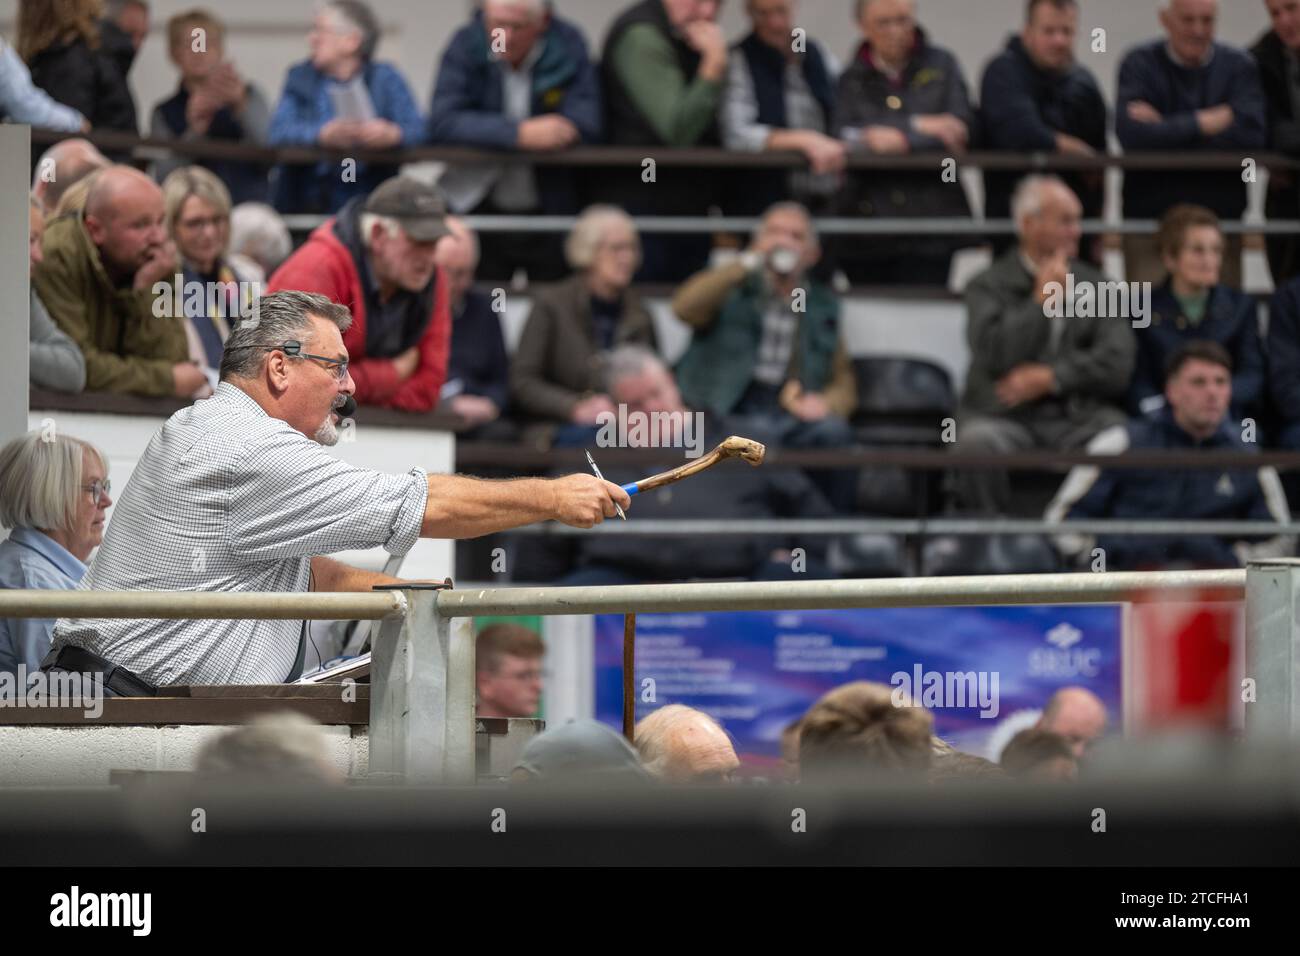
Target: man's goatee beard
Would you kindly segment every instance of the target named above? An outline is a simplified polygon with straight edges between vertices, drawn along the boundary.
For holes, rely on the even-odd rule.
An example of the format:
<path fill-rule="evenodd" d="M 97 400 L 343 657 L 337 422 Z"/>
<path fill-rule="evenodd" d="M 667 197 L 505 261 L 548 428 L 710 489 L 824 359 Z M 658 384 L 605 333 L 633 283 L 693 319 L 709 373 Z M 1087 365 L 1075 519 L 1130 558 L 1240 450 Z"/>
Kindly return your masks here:
<path fill-rule="evenodd" d="M 339 433 L 332 420 L 333 412 L 322 423 L 313 436 L 318 443 L 324 446 L 334 446 L 339 441 Z"/>

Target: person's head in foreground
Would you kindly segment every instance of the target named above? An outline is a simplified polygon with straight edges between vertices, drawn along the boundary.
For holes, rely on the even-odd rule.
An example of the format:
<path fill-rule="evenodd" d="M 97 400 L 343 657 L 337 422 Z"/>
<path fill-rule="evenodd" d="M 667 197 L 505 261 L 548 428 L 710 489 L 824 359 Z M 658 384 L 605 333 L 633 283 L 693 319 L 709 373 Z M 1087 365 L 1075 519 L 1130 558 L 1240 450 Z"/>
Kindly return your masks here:
<path fill-rule="evenodd" d="M 102 541 L 107 511 L 111 503 L 107 458 L 88 442 L 61 434 L 55 430 L 29 432 L 0 448 L 0 525 L 11 530 L 24 528 L 39 532 L 58 544 L 83 563 Z"/>
<path fill-rule="evenodd" d="M 221 382 L 230 382 L 254 398 L 263 409 L 324 446 L 336 445 L 338 438 L 339 409 L 356 388 L 348 370 L 348 355 L 341 336 L 351 325 L 351 311 L 320 295 L 296 291 L 281 291 L 262 297 L 255 305 L 253 318 L 240 324 L 227 339 L 220 370 Z"/>
<path fill-rule="evenodd" d="M 804 782 L 870 782 L 901 775 L 924 774 L 932 764 L 933 717 L 925 708 L 894 704 L 894 689 L 882 683 L 858 681 L 836 688 L 820 697 L 803 717 L 799 745 L 800 778 Z"/>
<path fill-rule="evenodd" d="M 707 714 L 684 705 L 670 704 L 656 710 L 635 725 L 634 741 L 647 772 L 664 783 L 711 785 L 729 783 L 739 764 L 732 742 L 720 725 Z"/>
<path fill-rule="evenodd" d="M 482 717 L 524 718 L 536 716 L 542 688 L 542 663 L 545 647 L 537 631 L 507 621 L 486 626 L 476 637 L 476 684 L 478 699 L 477 714 Z"/>
<path fill-rule="evenodd" d="M 1169 359 L 1165 382 L 1165 397 L 1174 419 L 1180 428 L 1197 439 L 1203 440 L 1218 431 L 1228 413 L 1232 396 L 1232 360 L 1225 348 L 1213 341 L 1195 340 L 1182 345 Z"/>
<path fill-rule="evenodd" d="M 1030 728 L 1017 733 L 1004 749 L 1000 757 L 1000 765 L 1013 776 L 1046 781 L 1064 781 L 1076 779 L 1078 770 L 1077 760 L 1070 743 L 1060 734 L 1036 728 Z"/>
<path fill-rule="evenodd" d="M 1095 741 L 1104 733 L 1107 721 L 1107 711 L 1101 700 L 1089 690 L 1081 687 L 1066 687 L 1054 692 L 1034 728 L 1052 732 L 1064 737 L 1075 759 L 1082 758 Z"/>
<path fill-rule="evenodd" d="M 210 740 L 202 747 L 196 758 L 195 770 L 207 778 L 261 784 L 342 784 L 346 775 L 330 760 L 325 737 L 319 725 L 298 714 L 283 713 L 262 716 Z"/>
<path fill-rule="evenodd" d="M 641 765 L 635 749 L 615 730 L 595 720 L 583 719 L 546 730 L 529 741 L 511 775 L 512 784 L 561 784 L 594 786 L 647 784 L 651 779 Z"/>
<path fill-rule="evenodd" d="M 1012 195 L 1012 216 L 1016 226 L 1022 253 L 1037 265 L 1062 255 L 1071 260 L 1078 256 L 1082 232 L 1082 206 L 1076 195 L 1059 177 L 1051 175 L 1032 175 L 1022 180 Z"/>

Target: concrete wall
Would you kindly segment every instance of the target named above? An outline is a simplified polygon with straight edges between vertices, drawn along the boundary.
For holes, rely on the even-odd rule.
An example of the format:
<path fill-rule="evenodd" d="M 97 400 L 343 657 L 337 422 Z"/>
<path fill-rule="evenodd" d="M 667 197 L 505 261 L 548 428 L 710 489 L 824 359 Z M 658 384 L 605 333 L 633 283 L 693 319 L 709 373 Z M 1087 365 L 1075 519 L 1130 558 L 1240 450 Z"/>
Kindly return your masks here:
<path fill-rule="evenodd" d="M 98 786 L 108 784 L 111 770 L 192 771 L 197 752 L 209 739 L 236 728 L 223 726 L 91 726 L 63 727 L 0 725 L 0 787 Z M 368 771 L 368 729 L 343 726 L 327 726 L 320 728 L 326 740 L 330 762 L 347 776 L 364 776 Z"/>

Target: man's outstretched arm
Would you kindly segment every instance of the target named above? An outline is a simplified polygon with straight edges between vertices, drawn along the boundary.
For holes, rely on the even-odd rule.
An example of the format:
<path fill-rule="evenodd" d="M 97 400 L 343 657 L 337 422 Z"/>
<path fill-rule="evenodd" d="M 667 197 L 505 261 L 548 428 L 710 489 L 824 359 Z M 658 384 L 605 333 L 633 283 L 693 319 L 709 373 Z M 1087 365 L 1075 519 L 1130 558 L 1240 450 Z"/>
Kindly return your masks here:
<path fill-rule="evenodd" d="M 429 487 L 421 536 L 433 538 L 471 538 L 551 519 L 576 527 L 588 528 L 615 514 L 614 502 L 626 509 L 631 505 L 630 497 L 619 486 L 586 474 L 574 474 L 556 479 L 536 479 L 486 480 L 454 475 L 428 475 Z"/>

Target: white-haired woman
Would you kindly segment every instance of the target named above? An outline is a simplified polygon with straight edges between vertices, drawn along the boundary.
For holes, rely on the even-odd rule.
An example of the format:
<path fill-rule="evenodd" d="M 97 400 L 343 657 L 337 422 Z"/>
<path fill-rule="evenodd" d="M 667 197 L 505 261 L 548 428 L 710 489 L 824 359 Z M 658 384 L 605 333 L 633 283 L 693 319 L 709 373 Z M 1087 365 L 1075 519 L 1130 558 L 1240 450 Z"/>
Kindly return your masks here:
<path fill-rule="evenodd" d="M 254 284 L 251 278 L 239 272 L 227 260 L 231 231 L 231 198 L 226 186 L 214 173 L 200 166 L 188 166 L 173 170 L 162 183 L 167 230 L 175 243 L 182 262 L 182 305 L 185 316 L 190 359 L 214 374 L 220 365 L 225 342 L 242 311 L 251 308 Z"/>
<path fill-rule="evenodd" d="M 89 443 L 53 432 L 32 431 L 0 448 L 0 524 L 11 530 L 8 539 L 0 544 L 0 589 L 75 589 L 86 571 L 86 561 L 102 540 L 106 511 L 112 503 L 106 457 Z M 16 672 L 20 664 L 30 673 L 36 671 L 50 648 L 54 619 L 0 618 L 0 672 Z"/>
<path fill-rule="evenodd" d="M 560 442 L 566 432 L 595 428 L 600 414 L 615 409 L 603 387 L 601 357 L 617 345 L 639 344 L 657 349 L 653 320 L 630 285 L 641 261 L 641 244 L 632 219 L 622 210 L 614 206 L 596 205 L 582 212 L 566 242 L 565 255 L 576 275 L 537 293 L 511 368 L 511 393 L 517 408 L 527 419 L 562 423 Z"/>

